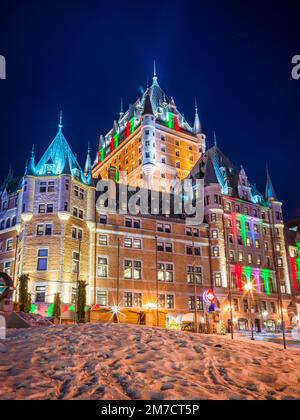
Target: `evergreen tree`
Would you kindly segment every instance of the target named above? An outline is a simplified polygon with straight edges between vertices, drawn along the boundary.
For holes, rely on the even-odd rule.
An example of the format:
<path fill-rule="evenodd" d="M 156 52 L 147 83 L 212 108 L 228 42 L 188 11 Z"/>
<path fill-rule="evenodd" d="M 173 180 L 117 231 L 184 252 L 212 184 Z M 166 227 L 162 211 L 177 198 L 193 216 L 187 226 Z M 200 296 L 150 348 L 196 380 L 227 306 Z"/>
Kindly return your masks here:
<path fill-rule="evenodd" d="M 31 294 L 29 293 L 27 293 L 27 297 L 26 304 L 24 310 L 25 313 L 30 313 L 31 307 Z"/>
<path fill-rule="evenodd" d="M 58 293 L 55 294 L 54 303 L 54 307 L 53 314 L 55 318 L 59 319 L 61 315 L 61 303 L 60 294 Z"/>
<path fill-rule="evenodd" d="M 77 320 L 80 324 L 85 322 L 85 316 L 86 296 L 86 291 L 87 283 L 84 281 L 80 281 L 78 282 L 77 293 Z"/>
<path fill-rule="evenodd" d="M 29 276 L 25 274 L 24 274 L 20 276 L 19 281 L 19 310 L 22 312 L 29 312 L 30 310 L 30 306 L 28 310 L 28 306 L 29 296 L 28 288 Z"/>

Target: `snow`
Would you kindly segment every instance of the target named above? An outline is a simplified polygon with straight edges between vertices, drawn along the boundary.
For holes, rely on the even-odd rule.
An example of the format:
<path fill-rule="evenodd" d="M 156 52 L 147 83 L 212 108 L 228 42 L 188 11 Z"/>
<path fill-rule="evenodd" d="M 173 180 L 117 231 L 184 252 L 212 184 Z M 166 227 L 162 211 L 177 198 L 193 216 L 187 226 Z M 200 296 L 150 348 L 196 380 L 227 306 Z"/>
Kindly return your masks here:
<path fill-rule="evenodd" d="M 111 324 L 58 326 L 9 331 L 7 341 L 0 341 L 0 400 L 9 399 L 65 399 L 110 400 L 146 399 L 159 400 L 199 400 L 216 399 L 220 400 L 259 399 L 300 399 L 300 352 L 296 349 L 283 350 L 279 345 L 271 343 L 252 342 L 246 338 L 233 341 L 228 337 L 205 336 L 147 327 Z"/>

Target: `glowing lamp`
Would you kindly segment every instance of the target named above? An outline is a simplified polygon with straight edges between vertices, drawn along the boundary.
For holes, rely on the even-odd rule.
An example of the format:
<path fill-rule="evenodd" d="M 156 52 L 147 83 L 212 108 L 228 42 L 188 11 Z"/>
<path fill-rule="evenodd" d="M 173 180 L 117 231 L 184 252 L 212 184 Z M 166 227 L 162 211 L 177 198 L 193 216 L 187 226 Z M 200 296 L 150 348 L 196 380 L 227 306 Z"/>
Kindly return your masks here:
<path fill-rule="evenodd" d="M 252 283 L 247 283 L 244 287 L 247 292 L 249 292 L 253 290 L 253 286 Z"/>

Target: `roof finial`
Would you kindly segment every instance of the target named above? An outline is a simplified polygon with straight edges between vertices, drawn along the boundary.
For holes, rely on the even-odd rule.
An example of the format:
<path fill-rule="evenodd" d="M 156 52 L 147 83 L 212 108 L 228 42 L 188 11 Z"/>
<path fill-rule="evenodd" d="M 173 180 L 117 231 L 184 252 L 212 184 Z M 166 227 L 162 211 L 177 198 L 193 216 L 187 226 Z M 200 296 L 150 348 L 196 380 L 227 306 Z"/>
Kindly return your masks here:
<path fill-rule="evenodd" d="M 60 118 L 58 127 L 60 131 L 62 130 L 63 126 L 62 121 L 63 117 L 63 113 L 64 112 L 60 111 Z"/>
<path fill-rule="evenodd" d="M 120 110 L 120 119 L 124 116 L 123 101 L 123 97 L 121 97 Z"/>
<path fill-rule="evenodd" d="M 197 98 L 195 98 L 195 110 L 196 114 L 198 111 L 198 107 Z"/>
<path fill-rule="evenodd" d="M 157 82 L 158 78 L 157 76 L 156 61 L 154 60 L 153 75 L 153 82 Z"/>
<path fill-rule="evenodd" d="M 32 150 L 31 155 L 33 159 L 35 155 L 35 147 L 33 143 L 32 148 Z"/>

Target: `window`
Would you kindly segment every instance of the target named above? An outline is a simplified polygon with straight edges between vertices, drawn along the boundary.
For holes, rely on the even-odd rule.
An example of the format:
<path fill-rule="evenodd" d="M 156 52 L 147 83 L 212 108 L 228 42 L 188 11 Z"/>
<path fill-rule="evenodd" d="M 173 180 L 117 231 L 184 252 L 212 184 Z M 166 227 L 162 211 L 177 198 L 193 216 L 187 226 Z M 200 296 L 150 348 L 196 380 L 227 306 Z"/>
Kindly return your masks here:
<path fill-rule="evenodd" d="M 272 313 L 275 314 L 276 314 L 277 310 L 276 312 L 276 304 L 273 302 L 270 303 Z"/>
<path fill-rule="evenodd" d="M 229 254 L 230 262 L 234 262 L 235 260 L 235 256 L 234 251 L 230 251 Z"/>
<path fill-rule="evenodd" d="M 125 260 L 124 265 L 124 278 L 127 279 L 141 280 L 142 276 L 141 262 L 139 261 Z"/>
<path fill-rule="evenodd" d="M 262 263 L 262 258 L 263 257 L 259 256 L 257 258 L 257 264 L 259 267 Z"/>
<path fill-rule="evenodd" d="M 100 215 L 100 224 L 102 224 L 106 225 L 107 223 L 107 215 Z"/>
<path fill-rule="evenodd" d="M 52 234 L 52 225 L 50 224 L 46 224 L 45 229 L 45 235 L 47 236 L 51 236 Z"/>
<path fill-rule="evenodd" d="M 98 277 L 103 278 L 107 278 L 108 276 L 108 259 L 103 257 L 98 257 L 98 264 L 97 273 Z"/>
<path fill-rule="evenodd" d="M 234 243 L 233 239 L 233 235 L 229 235 L 229 243 L 232 244 Z"/>
<path fill-rule="evenodd" d="M 51 181 L 49 182 L 48 183 L 48 193 L 53 193 L 55 189 L 55 182 Z"/>
<path fill-rule="evenodd" d="M 158 263 L 158 271 L 157 275 L 158 277 L 158 281 L 163 282 L 169 283 L 173 283 L 174 277 L 173 268 L 173 264 Z"/>
<path fill-rule="evenodd" d="M 158 307 L 162 309 L 166 307 L 166 296 L 164 294 L 160 294 L 158 298 Z"/>
<path fill-rule="evenodd" d="M 132 239 L 130 238 L 125 238 L 124 241 L 124 247 L 127 248 L 132 248 Z"/>
<path fill-rule="evenodd" d="M 213 247 L 213 257 L 219 257 L 220 256 L 219 251 L 219 247 Z"/>
<path fill-rule="evenodd" d="M 96 298 L 96 302 L 98 306 L 104 307 L 108 306 L 108 292 L 105 290 L 97 290 Z"/>
<path fill-rule="evenodd" d="M 77 251 L 73 252 L 72 261 L 72 272 L 75 273 L 79 273 L 80 263 L 80 255 Z"/>
<path fill-rule="evenodd" d="M 8 252 L 13 250 L 13 239 L 8 239 L 6 243 L 6 251 Z"/>
<path fill-rule="evenodd" d="M 221 273 L 216 273 L 215 276 L 215 286 L 218 287 L 222 287 L 222 278 Z"/>
<path fill-rule="evenodd" d="M 249 310 L 249 304 L 248 299 L 243 299 L 243 305 L 244 311 L 246 314 Z"/>
<path fill-rule="evenodd" d="M 79 196 L 79 187 L 75 185 L 74 188 L 74 196 L 77 197 Z"/>
<path fill-rule="evenodd" d="M 175 307 L 175 302 L 174 295 L 169 295 L 168 293 L 167 298 L 167 309 L 174 309 Z"/>
<path fill-rule="evenodd" d="M 174 252 L 173 251 L 173 247 L 171 243 L 166 243 L 165 246 L 165 252 L 170 253 Z"/>
<path fill-rule="evenodd" d="M 83 220 L 84 216 L 84 212 L 81 210 L 79 210 L 78 215 L 79 219 Z"/>
<path fill-rule="evenodd" d="M 40 204 L 39 206 L 39 210 L 38 210 L 40 214 L 42 214 L 46 212 L 46 205 L 44 204 Z"/>
<path fill-rule="evenodd" d="M 252 246 L 251 239 L 249 238 L 246 239 L 247 247 L 251 247 Z"/>
<path fill-rule="evenodd" d="M 189 310 L 195 310 L 195 296 L 189 296 L 189 303 L 188 301 Z M 202 311 L 204 308 L 203 302 L 203 298 L 199 296 L 197 298 L 197 310 Z"/>
<path fill-rule="evenodd" d="M 107 246 L 108 244 L 108 237 L 105 235 L 99 235 L 99 245 L 102 246 Z"/>
<path fill-rule="evenodd" d="M 76 304 L 77 298 L 77 289 L 76 287 L 72 287 L 71 294 L 71 304 L 74 305 Z"/>
<path fill-rule="evenodd" d="M 37 286 L 35 290 L 35 302 L 38 303 L 45 303 L 46 299 L 46 286 Z"/>
<path fill-rule="evenodd" d="M 218 231 L 216 230 L 212 230 L 211 235 L 212 239 L 218 239 Z"/>
<path fill-rule="evenodd" d="M 186 235 L 188 236 L 192 236 L 193 235 L 193 231 L 192 228 L 186 228 Z"/>
<path fill-rule="evenodd" d="M 47 271 L 48 267 L 48 259 L 49 253 L 48 249 L 39 249 L 38 252 L 38 258 L 37 267 L 37 271 Z"/>
<path fill-rule="evenodd" d="M 238 256 L 239 262 L 243 262 L 244 257 L 242 252 L 239 252 Z"/>
<path fill-rule="evenodd" d="M 277 252 L 281 252 L 281 245 L 282 244 L 278 243 L 276 245 L 276 250 Z"/>
<path fill-rule="evenodd" d="M 181 168 L 181 165 L 179 161 L 177 161 L 176 164 L 176 168 L 179 169 Z"/>
<path fill-rule="evenodd" d="M 256 249 L 260 249 L 261 245 L 260 246 L 260 241 L 259 240 L 255 240 L 255 247 Z"/>
<path fill-rule="evenodd" d="M 11 274 L 11 261 L 6 261 L 4 265 L 4 271 L 9 277 Z"/>
<path fill-rule="evenodd" d="M 53 213 L 53 204 L 47 204 L 47 213 Z"/>
<path fill-rule="evenodd" d="M 268 242 L 264 242 L 266 243 L 264 245 L 265 251 L 268 251 L 269 250 L 269 246 Z"/>
<path fill-rule="evenodd" d="M 211 216 L 211 222 L 216 222 L 217 218 L 216 213 L 212 213 Z"/>
<path fill-rule="evenodd" d="M 69 189 L 69 184 L 70 186 L 68 178 L 65 182 L 65 188 L 68 192 Z"/>
<path fill-rule="evenodd" d="M 248 263 L 251 264 L 253 263 L 253 259 L 252 254 L 248 254 Z"/>
<path fill-rule="evenodd" d="M 142 307 L 142 293 L 138 293 L 126 292 L 124 294 L 124 306 L 127 307 Z"/>
<path fill-rule="evenodd" d="M 196 282 L 196 284 L 202 284 L 202 267 L 196 266 L 198 267 L 188 266 L 187 269 L 187 280 L 188 284 L 195 284 L 195 280 Z"/>
<path fill-rule="evenodd" d="M 136 249 L 142 249 L 142 243 L 140 239 L 134 239 L 133 242 L 133 248 Z"/>
<path fill-rule="evenodd" d="M 283 267 L 283 259 L 282 258 L 278 258 L 278 267 L 281 268 Z"/>
<path fill-rule="evenodd" d="M 41 236 L 44 235 L 44 225 L 40 224 L 41 225 L 37 225 L 37 236 Z"/>
<path fill-rule="evenodd" d="M 47 183 L 45 182 L 41 182 L 40 185 L 40 193 L 46 193 L 47 189 Z"/>
<path fill-rule="evenodd" d="M 233 302 L 234 312 L 239 312 L 239 303 L 238 299 L 233 299 Z"/>
<path fill-rule="evenodd" d="M 72 237 L 73 239 L 82 240 L 83 238 L 83 233 L 82 229 L 76 228 L 77 227 L 72 227 Z"/>
<path fill-rule="evenodd" d="M 82 201 L 84 198 L 84 190 L 81 188 L 80 188 L 79 193 L 79 197 Z"/>

